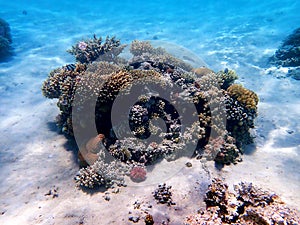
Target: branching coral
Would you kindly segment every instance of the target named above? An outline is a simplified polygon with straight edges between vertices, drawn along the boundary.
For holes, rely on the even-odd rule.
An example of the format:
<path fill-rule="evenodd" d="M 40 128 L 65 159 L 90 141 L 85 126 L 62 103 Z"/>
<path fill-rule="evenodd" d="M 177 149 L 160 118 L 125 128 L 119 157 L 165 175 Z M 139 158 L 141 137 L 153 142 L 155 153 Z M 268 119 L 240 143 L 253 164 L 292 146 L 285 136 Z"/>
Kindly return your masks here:
<path fill-rule="evenodd" d="M 75 56 L 77 61 L 81 63 L 89 63 L 94 61 L 100 57 L 100 56 L 104 56 L 102 60 L 105 59 L 112 62 L 116 60 L 115 59 L 122 51 L 125 46 L 121 46 L 119 40 L 118 40 L 114 37 L 110 38 L 108 35 L 103 43 L 102 37 L 98 38 L 94 34 L 93 39 L 90 39 L 78 42 L 75 46 L 72 46 L 72 49 L 68 50 L 68 52 Z"/>
<path fill-rule="evenodd" d="M 207 208 L 203 210 L 200 210 L 199 214 L 188 216 L 185 224 L 252 224 L 264 224 L 268 225 L 275 224 L 299 224 L 300 220 L 300 214 L 296 210 L 288 208 L 276 194 L 266 191 L 254 186 L 252 183 L 248 183 L 242 182 L 235 186 L 235 193 L 229 192 L 227 184 L 220 179 L 214 178 L 206 193 L 205 200 Z"/>
<path fill-rule="evenodd" d="M 89 140 L 80 145 L 79 157 L 82 168 L 76 178 L 79 186 L 90 187 L 104 185 L 108 186 L 112 183 L 122 184 L 123 179 L 117 167 L 116 160 L 122 165 L 142 166 L 153 164 L 159 159 L 175 160 L 179 157 L 200 154 L 210 160 L 225 164 L 234 163 L 238 161 L 244 145 L 249 143 L 250 136 L 249 131 L 253 126 L 256 113 L 258 98 L 255 93 L 239 85 L 233 84 L 237 76 L 234 71 L 226 69 L 217 73 L 207 68 L 198 68 L 193 70 L 190 65 L 166 52 L 163 48 L 154 48 L 150 42 L 140 41 L 132 41 L 130 48 L 133 57 L 127 61 L 118 57 L 124 47 L 117 39 L 107 37 L 105 41 L 95 36 L 91 39 L 79 42 L 68 51 L 76 56 L 77 64 L 69 64 L 51 71 L 47 79 L 43 84 L 42 91 L 47 98 L 58 98 L 58 105 L 60 112 L 58 123 L 63 132 L 72 136 L 79 131 L 82 140 Z M 112 123 L 113 106 L 119 101 L 122 107 L 126 97 L 135 100 L 126 111 L 128 116 L 122 122 Z M 116 159 L 109 162 L 101 159 L 100 155 L 105 153 Z M 143 141 L 152 135 L 156 135 L 155 140 L 148 143 Z M 156 125 L 157 121 L 161 121 L 165 124 L 161 127 Z M 142 90 L 135 91 L 138 86 L 142 85 Z M 94 132 L 90 127 L 96 127 Z M 155 87 L 153 92 L 150 87 Z"/>
<path fill-rule="evenodd" d="M 165 49 L 159 47 L 155 48 L 151 45 L 149 41 L 140 41 L 136 40 L 131 43 L 130 48 L 130 52 L 135 56 L 131 59 L 130 63 L 139 62 L 145 62 L 149 61 L 163 63 L 171 64 L 171 65 L 179 67 L 187 71 L 191 71 L 193 69 L 192 66 L 177 58 L 168 53 Z"/>
<path fill-rule="evenodd" d="M 82 187 L 91 188 L 96 188 L 102 186 L 110 187 L 115 184 L 121 186 L 125 184 L 124 177 L 125 173 L 129 170 L 128 166 L 120 162 L 115 160 L 106 162 L 105 159 L 105 152 L 103 150 L 98 153 L 98 158 L 95 163 L 85 168 L 80 169 L 78 173 L 75 178 L 77 184 Z"/>

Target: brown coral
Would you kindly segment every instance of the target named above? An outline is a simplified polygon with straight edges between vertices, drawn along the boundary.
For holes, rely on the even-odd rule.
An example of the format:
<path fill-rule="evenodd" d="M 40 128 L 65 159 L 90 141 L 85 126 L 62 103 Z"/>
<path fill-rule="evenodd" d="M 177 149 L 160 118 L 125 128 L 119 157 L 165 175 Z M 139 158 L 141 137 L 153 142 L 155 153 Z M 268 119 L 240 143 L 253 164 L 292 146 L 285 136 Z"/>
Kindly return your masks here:
<path fill-rule="evenodd" d="M 255 110 L 257 109 L 257 105 L 259 100 L 257 94 L 254 92 L 245 88 L 240 84 L 232 84 L 227 90 L 228 94 L 233 98 L 237 100 L 241 105 L 248 109 L 252 109 Z"/>
<path fill-rule="evenodd" d="M 201 68 L 195 68 L 192 70 L 196 75 L 200 76 L 207 75 L 213 73 L 214 73 L 214 71 L 208 68 L 204 67 L 199 67 Z"/>
<path fill-rule="evenodd" d="M 300 220 L 300 215 L 295 209 L 291 209 L 286 206 L 278 196 L 273 193 L 265 191 L 251 184 L 253 183 L 246 183 L 242 182 L 238 185 L 235 186 L 236 193 L 229 192 L 228 187 L 221 179 L 215 178 L 209 186 L 205 199 L 207 209 L 204 210 L 195 215 L 191 215 L 186 218 L 186 224 L 247 224 L 251 225 L 262 224 L 266 225 L 277 224 L 291 224 L 289 225 L 299 224 Z"/>
<path fill-rule="evenodd" d="M 113 53 L 110 57 L 106 57 L 111 59 L 108 61 L 113 61 L 114 58 L 122 51 L 125 46 L 120 46 L 120 41 L 118 40 L 114 37 L 110 38 L 108 35 L 103 43 L 102 37 L 98 38 L 97 38 L 95 34 L 92 39 L 90 39 L 78 42 L 75 46 L 72 46 L 72 49 L 68 50 L 69 54 L 75 55 L 77 61 L 81 63 L 90 63 L 94 61 L 101 56 L 108 53 L 108 52 Z M 120 50 L 115 50 L 116 48 L 120 48 Z"/>

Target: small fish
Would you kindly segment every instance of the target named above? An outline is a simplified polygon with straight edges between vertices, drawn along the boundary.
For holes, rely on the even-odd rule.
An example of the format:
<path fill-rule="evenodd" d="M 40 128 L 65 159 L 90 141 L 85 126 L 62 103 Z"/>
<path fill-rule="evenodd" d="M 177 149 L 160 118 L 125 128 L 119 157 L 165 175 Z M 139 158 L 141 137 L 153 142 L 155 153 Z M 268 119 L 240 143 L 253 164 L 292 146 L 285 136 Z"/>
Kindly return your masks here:
<path fill-rule="evenodd" d="M 74 64 L 66 64 L 68 65 L 64 66 L 64 69 L 67 71 L 74 71 L 76 67 L 76 65 Z"/>

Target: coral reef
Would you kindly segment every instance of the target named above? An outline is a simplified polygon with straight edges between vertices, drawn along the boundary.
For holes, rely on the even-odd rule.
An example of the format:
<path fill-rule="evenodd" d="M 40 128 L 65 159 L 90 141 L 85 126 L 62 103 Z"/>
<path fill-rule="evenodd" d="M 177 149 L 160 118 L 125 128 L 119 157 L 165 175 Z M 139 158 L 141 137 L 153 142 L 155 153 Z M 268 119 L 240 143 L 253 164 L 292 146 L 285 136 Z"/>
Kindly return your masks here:
<path fill-rule="evenodd" d="M 80 143 L 77 143 L 80 150 L 78 156 L 82 168 L 76 178 L 78 185 L 86 187 L 93 187 L 115 183 L 121 184 L 123 180 L 114 173 L 118 170 L 107 161 L 103 161 L 99 155 L 104 152 L 112 157 L 128 169 L 125 174 L 130 175 L 130 170 L 135 166 L 142 167 L 153 164 L 160 159 L 174 160 L 184 155 L 188 156 L 197 155 L 224 164 L 235 163 L 239 161 L 243 146 L 250 143 L 253 138 L 250 134 L 250 129 L 254 127 L 254 122 L 257 112 L 258 97 L 254 92 L 234 83 L 237 78 L 235 71 L 226 69 L 217 73 L 205 67 L 193 69 L 189 64 L 169 54 L 165 49 L 153 47 L 150 42 L 134 40 L 129 48 L 133 56 L 129 59 L 124 59 L 119 56 L 125 45 L 121 45 L 119 39 L 107 37 L 105 41 L 95 36 L 91 39 L 78 42 L 69 52 L 76 56 L 76 63 L 63 66 L 50 72 L 42 87 L 42 92 L 45 97 L 58 99 L 57 105 L 60 110 L 60 114 L 57 118 L 57 123 L 63 133 L 72 137 L 77 130 L 82 135 Z M 154 86 L 164 94 L 165 98 L 151 91 L 145 95 L 142 93 L 135 96 L 136 100 L 127 111 L 128 117 L 113 125 L 111 121 L 112 108 L 117 99 L 124 99 L 131 94 L 132 87 L 140 83 L 147 88 Z M 188 118 L 188 124 L 182 124 L 182 113 L 192 111 L 195 116 L 195 122 Z M 149 143 L 141 141 L 147 139 L 154 134 L 157 138 Z M 157 126 L 157 121 L 163 121 L 164 127 Z M 98 135 L 89 128 L 94 126 Z M 89 109 L 92 113 L 86 113 L 85 109 Z M 130 130 L 125 128 L 129 126 Z"/>
<path fill-rule="evenodd" d="M 157 203 L 163 204 L 167 204 L 169 206 L 177 204 L 172 200 L 172 194 L 171 190 L 172 186 L 167 186 L 164 182 L 163 184 L 159 184 L 157 189 L 153 192 L 153 197 L 156 199 Z"/>
<path fill-rule="evenodd" d="M 298 28 L 293 31 L 293 33 L 286 38 L 283 43 L 271 58 L 270 60 L 271 64 L 274 64 L 278 66 L 289 67 L 295 67 L 300 66 L 300 28 Z"/>
<path fill-rule="evenodd" d="M 7 57 L 10 53 L 12 40 L 10 31 L 10 27 L 8 23 L 4 20 L 0 18 L 0 59 L 3 58 Z"/>
<path fill-rule="evenodd" d="M 205 201 L 207 208 L 204 210 L 199 210 L 199 213 L 194 215 L 189 215 L 186 219 L 185 224 L 254 224 L 264 224 L 268 225 L 277 224 L 299 224 L 300 220 L 300 214 L 296 210 L 288 208 L 276 194 L 266 191 L 254 186 L 252 183 L 248 183 L 242 182 L 234 187 L 235 193 L 228 192 L 228 185 L 218 178 L 214 178 L 209 186 L 207 193 L 206 191 Z"/>
<path fill-rule="evenodd" d="M 300 68 L 300 28 L 298 28 L 293 31 L 293 33 L 288 36 L 287 37 L 283 42 L 281 46 L 276 50 L 275 54 L 271 57 L 270 58 L 270 64 L 279 67 L 289 67 L 289 72 L 288 70 L 287 76 L 289 76 L 297 80 L 300 80 L 300 72 L 299 74 Z"/>

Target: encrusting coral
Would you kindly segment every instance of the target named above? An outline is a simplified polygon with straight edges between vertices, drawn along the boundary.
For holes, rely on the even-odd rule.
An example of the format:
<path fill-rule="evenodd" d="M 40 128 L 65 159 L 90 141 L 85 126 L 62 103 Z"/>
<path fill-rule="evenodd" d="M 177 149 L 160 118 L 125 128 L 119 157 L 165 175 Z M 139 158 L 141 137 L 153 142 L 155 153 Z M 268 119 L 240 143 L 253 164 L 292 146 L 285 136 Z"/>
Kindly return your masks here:
<path fill-rule="evenodd" d="M 201 155 L 222 164 L 236 163 L 239 159 L 243 146 L 251 142 L 250 128 L 253 128 L 257 110 L 258 97 L 254 92 L 234 83 L 238 77 L 234 71 L 227 69 L 216 73 L 208 68 L 203 67 L 193 69 L 191 65 L 173 56 L 161 47 L 156 48 L 152 46 L 150 42 L 134 40 L 129 48 L 133 58 L 125 59 L 119 57 L 126 45 L 122 45 L 118 39 L 107 37 L 105 41 L 95 36 L 91 39 L 78 42 L 69 52 L 75 56 L 77 62 L 52 70 L 43 84 L 42 89 L 43 95 L 49 98 L 57 98 L 60 111 L 57 122 L 63 133 L 74 136 L 74 131 L 81 130 L 85 141 L 79 148 L 79 157 L 82 168 L 76 177 L 77 183 L 81 186 L 92 188 L 102 185 L 110 186 L 112 183 L 123 184 L 123 176 L 136 166 L 141 167 L 155 163 L 159 159 L 174 160 L 192 150 L 192 155 Z M 142 94 L 137 97 L 136 101 L 128 111 L 128 120 L 126 126 L 123 123 L 112 125 L 111 120 L 112 109 L 117 97 L 129 95 L 132 87 L 137 84 L 152 85 L 161 88 L 166 95 L 170 96 L 169 100 L 156 95 L 151 96 Z M 181 122 L 181 115 L 173 105 L 176 103 L 179 109 L 189 111 L 191 107 L 196 113 L 196 120 L 184 128 Z M 100 159 L 103 155 L 108 154 L 127 168 L 127 172 L 119 171 L 116 166 L 117 162 L 110 162 Z M 123 130 L 129 124 L 131 137 L 119 138 L 118 132 Z M 153 134 L 157 134 L 159 140 L 146 143 L 140 142 Z M 93 111 L 94 120 L 90 119 L 91 114 L 77 113 L 85 107 Z M 154 122 L 160 119 L 165 123 L 165 129 L 156 126 Z M 98 135 L 90 132 L 91 125 L 95 125 Z"/>
<path fill-rule="evenodd" d="M 214 178 L 209 186 L 204 200 L 206 204 L 206 209 L 200 210 L 198 214 L 188 215 L 184 224 L 188 225 L 205 224 L 247 224 L 251 225 L 262 224 L 268 225 L 279 224 L 295 225 L 300 223 L 300 214 L 295 210 L 287 207 L 283 201 L 275 194 L 271 192 L 263 190 L 255 186 L 251 183 L 242 182 L 234 186 L 235 193 L 228 190 L 228 185 L 218 178 Z"/>

